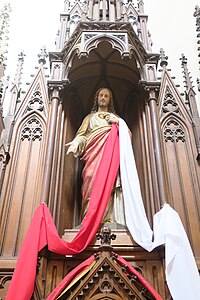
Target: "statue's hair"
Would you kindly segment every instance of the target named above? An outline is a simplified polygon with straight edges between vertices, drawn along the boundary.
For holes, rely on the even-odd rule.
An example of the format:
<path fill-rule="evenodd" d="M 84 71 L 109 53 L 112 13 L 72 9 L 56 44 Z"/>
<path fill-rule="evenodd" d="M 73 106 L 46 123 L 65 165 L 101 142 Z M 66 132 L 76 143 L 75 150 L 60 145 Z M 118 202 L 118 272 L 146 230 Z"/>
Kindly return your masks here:
<path fill-rule="evenodd" d="M 110 101 L 108 107 L 108 112 L 116 114 L 115 113 L 115 111 L 113 102 L 113 98 L 111 90 L 106 87 L 102 87 L 98 89 L 95 95 L 94 102 L 91 112 L 92 113 L 94 113 L 98 111 L 98 97 L 101 90 L 105 89 L 109 92 L 110 96 Z"/>

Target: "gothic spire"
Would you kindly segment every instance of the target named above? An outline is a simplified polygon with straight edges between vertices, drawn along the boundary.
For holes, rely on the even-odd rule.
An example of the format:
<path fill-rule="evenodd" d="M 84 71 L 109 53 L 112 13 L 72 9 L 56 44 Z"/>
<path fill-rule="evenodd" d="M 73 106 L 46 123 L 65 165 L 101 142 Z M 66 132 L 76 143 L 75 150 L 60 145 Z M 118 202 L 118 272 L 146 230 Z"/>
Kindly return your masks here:
<path fill-rule="evenodd" d="M 24 61 L 24 57 L 26 56 L 22 50 L 18 55 L 18 61 L 17 68 L 14 80 L 14 85 L 15 85 L 19 88 L 21 84 L 21 79 L 23 67 Z"/>
<path fill-rule="evenodd" d="M 13 84 L 13 86 L 11 89 L 11 96 L 9 108 L 8 115 L 10 116 L 14 116 L 16 108 L 17 102 L 19 102 L 20 94 L 20 90 L 21 80 L 22 72 L 24 61 L 25 54 L 22 50 L 18 55 L 18 61 L 17 68 Z"/>
<path fill-rule="evenodd" d="M 3 79 L 5 67 L 6 67 L 5 62 L 7 58 L 6 58 L 5 54 L 7 53 L 7 48 L 8 44 L 7 42 L 8 38 L 9 16 L 11 9 L 10 4 L 5 4 L 0 12 L 0 108 L 2 111 L 2 107 L 4 99 L 6 86 L 6 81 Z"/>
<path fill-rule="evenodd" d="M 198 50 L 199 54 L 198 53 L 199 61 L 199 65 L 200 63 L 200 7 L 197 5 L 195 8 L 194 17 L 196 17 L 196 25 L 197 29 L 196 27 L 198 41 L 197 42 L 198 46 Z M 200 70 L 200 65 L 199 68 Z"/>
<path fill-rule="evenodd" d="M 139 16 L 138 14 L 139 25 L 140 29 L 139 29 L 141 40 L 143 43 L 146 49 L 146 50 L 151 52 L 152 41 L 151 40 L 151 36 L 147 28 L 147 25 L 148 17 L 144 12 L 144 4 L 143 0 L 138 0 L 138 6 Z"/>
<path fill-rule="evenodd" d="M 192 77 L 190 76 L 190 72 L 188 70 L 187 63 L 187 59 L 184 54 L 182 54 L 180 59 L 181 61 L 181 65 L 183 69 L 184 79 L 185 86 L 186 90 L 186 94 L 189 90 L 189 89 L 193 89 L 193 87 L 191 79 Z"/>
<path fill-rule="evenodd" d="M 197 49 L 199 53 L 198 55 L 199 59 L 199 71 L 200 69 L 200 7 L 197 5 L 195 8 L 194 17 L 196 17 L 196 25 L 197 29 L 196 27 L 198 42 L 197 40 L 198 47 Z M 200 93 L 200 80 L 198 79 L 197 78 L 198 90 Z"/>
<path fill-rule="evenodd" d="M 183 72 L 184 82 L 186 90 L 185 89 L 186 100 L 189 105 L 192 116 L 194 117 L 198 116 L 198 112 L 196 100 L 195 96 L 196 94 L 193 88 L 192 82 L 192 78 L 188 69 L 187 63 L 187 59 L 183 53 L 180 59 L 181 61 L 181 67 L 183 68 Z"/>
<path fill-rule="evenodd" d="M 11 9 L 10 4 L 5 4 L 3 8 L 0 12 L 0 78 L 3 76 L 5 67 L 5 62 L 6 58 L 5 55 L 7 52 L 7 48 L 8 44 L 7 42 L 8 38 L 9 16 Z"/>
<path fill-rule="evenodd" d="M 182 56 L 180 59 L 182 63 L 181 63 L 183 70 L 185 87 L 186 89 L 185 93 L 186 97 L 186 100 L 189 105 L 190 110 L 192 118 L 194 134 L 197 148 L 197 159 L 200 159 L 200 140 L 199 136 L 200 128 L 200 120 L 198 112 L 197 104 L 196 99 L 196 94 L 193 88 L 190 73 L 188 70 L 187 63 L 187 59 L 183 53 Z"/>

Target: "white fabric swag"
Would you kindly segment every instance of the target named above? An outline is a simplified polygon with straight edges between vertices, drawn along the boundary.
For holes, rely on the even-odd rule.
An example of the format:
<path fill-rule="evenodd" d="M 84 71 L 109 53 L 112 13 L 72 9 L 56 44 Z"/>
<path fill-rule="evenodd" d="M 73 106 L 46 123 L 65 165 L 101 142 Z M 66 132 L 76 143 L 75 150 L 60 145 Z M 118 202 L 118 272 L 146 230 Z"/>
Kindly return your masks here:
<path fill-rule="evenodd" d="M 120 118 L 119 125 L 120 155 L 120 169 L 123 195 L 124 199 L 125 213 L 126 223 L 132 237 L 138 244 L 149 252 L 158 246 L 165 245 L 165 270 L 167 283 L 171 294 L 174 300 L 181 300 L 185 299 L 196 300 L 200 299 L 200 279 L 192 250 L 191 249 L 189 241 L 179 216 L 175 210 L 171 208 L 169 204 L 165 204 L 161 210 L 153 216 L 153 231 L 150 226 L 145 211 L 141 194 L 140 185 L 131 143 L 130 137 L 126 123 Z M 154 241 L 151 239 L 154 235 Z"/>

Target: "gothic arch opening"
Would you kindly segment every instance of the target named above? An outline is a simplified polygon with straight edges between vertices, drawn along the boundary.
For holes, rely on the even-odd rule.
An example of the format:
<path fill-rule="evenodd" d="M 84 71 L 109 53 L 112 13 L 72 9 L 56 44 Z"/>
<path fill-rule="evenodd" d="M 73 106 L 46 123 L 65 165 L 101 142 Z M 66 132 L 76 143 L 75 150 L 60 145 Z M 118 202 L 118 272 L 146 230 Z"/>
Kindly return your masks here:
<path fill-rule="evenodd" d="M 115 109 L 117 114 L 125 120 L 133 134 L 133 145 L 136 158 L 136 163 L 138 164 L 139 174 L 142 184 L 143 191 L 145 187 L 143 181 L 145 177 L 142 162 L 144 157 L 145 146 L 143 141 L 144 137 L 142 131 L 143 114 L 145 109 L 144 95 L 142 89 L 139 85 L 140 76 L 135 57 L 126 59 L 122 59 L 120 52 L 113 48 L 111 44 L 107 41 L 102 41 L 83 59 L 78 57 L 78 54 L 74 56 L 68 76 L 70 84 L 64 91 L 63 100 L 63 108 L 65 116 L 64 127 L 64 134 L 63 139 L 66 143 L 72 140 L 84 117 L 89 114 L 93 105 L 94 96 L 98 88 L 103 86 L 108 88 L 112 91 Z M 61 211 L 64 211 L 63 216 L 65 220 L 65 227 L 70 228 L 80 224 L 80 212 L 81 194 L 80 190 L 81 184 L 81 172 L 83 165 L 81 161 L 73 158 L 71 154 L 64 157 L 64 163 L 62 184 L 61 207 Z M 65 179 L 66 177 L 70 179 L 66 183 Z"/>
<path fill-rule="evenodd" d="M 74 89 L 79 96 L 83 109 L 83 113 L 87 114 L 91 107 L 92 107 L 93 97 L 98 87 L 103 86 L 108 86 L 113 92 L 116 109 L 119 113 L 123 114 L 125 104 L 130 93 L 132 90 L 139 92 L 138 84 L 140 77 L 137 67 L 136 59 L 134 57 L 123 59 L 120 52 L 112 47 L 113 45 L 107 41 L 102 41 L 91 51 L 86 55 L 88 56 L 80 59 L 78 55 L 74 56 L 72 64 L 68 76 L 70 83 L 69 90 Z"/>

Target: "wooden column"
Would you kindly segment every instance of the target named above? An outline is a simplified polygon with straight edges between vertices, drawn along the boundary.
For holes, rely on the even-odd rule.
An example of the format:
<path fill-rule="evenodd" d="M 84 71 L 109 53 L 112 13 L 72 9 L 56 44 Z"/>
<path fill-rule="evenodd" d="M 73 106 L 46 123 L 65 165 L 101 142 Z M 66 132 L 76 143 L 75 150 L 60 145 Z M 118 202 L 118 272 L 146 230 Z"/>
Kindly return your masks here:
<path fill-rule="evenodd" d="M 57 124 L 58 106 L 60 101 L 60 97 L 59 95 L 61 87 L 60 86 L 56 86 L 51 88 L 51 92 L 50 97 L 51 105 L 49 121 L 48 128 L 48 135 L 46 148 L 46 152 L 44 168 L 43 179 L 41 197 L 41 202 L 45 202 L 52 211 L 52 203 L 49 203 L 49 194 L 50 188 L 51 178 L 53 163 L 54 150 L 56 131 Z"/>
<path fill-rule="evenodd" d="M 165 172 L 164 162 L 163 155 L 161 140 L 160 128 L 158 119 L 157 102 L 156 88 L 147 88 L 148 92 L 148 105 L 149 103 L 151 121 L 152 129 L 153 145 L 155 158 L 156 168 L 157 178 L 159 193 L 159 200 L 160 208 L 165 202 L 169 202 L 166 200 L 168 199 L 167 184 Z"/>

